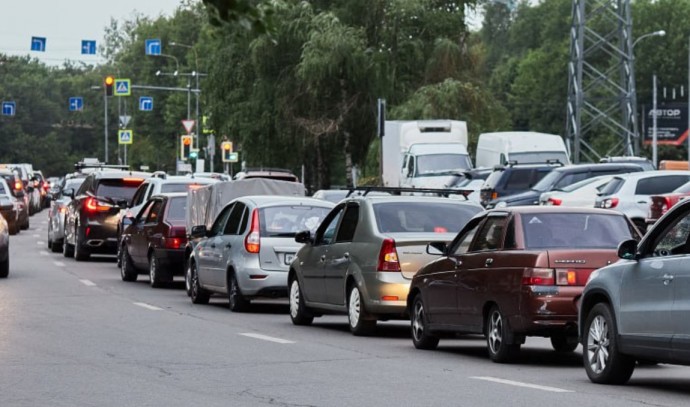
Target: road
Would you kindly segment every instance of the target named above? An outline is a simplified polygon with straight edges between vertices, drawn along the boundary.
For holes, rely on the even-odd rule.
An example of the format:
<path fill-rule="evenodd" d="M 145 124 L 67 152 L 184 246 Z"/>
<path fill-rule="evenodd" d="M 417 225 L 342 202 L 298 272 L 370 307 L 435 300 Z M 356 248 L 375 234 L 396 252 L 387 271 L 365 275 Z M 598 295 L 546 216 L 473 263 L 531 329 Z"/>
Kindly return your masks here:
<path fill-rule="evenodd" d="M 376 337 L 358 338 L 349 335 L 345 317 L 334 316 L 317 319 L 312 327 L 294 327 L 289 320 L 287 301 L 275 300 L 256 304 L 250 314 L 230 313 L 223 298 L 212 299 L 211 305 L 193 305 L 184 293 L 182 281 L 167 289 L 152 289 L 143 275 L 137 283 L 122 283 L 113 258 L 95 256 L 91 262 L 77 262 L 49 252 L 46 247 L 46 211 L 33 216 L 31 229 L 11 238 L 11 277 L 0 282 L 0 406 L 269 406 L 448 406 L 543 405 L 586 406 L 683 405 L 690 394 L 690 368 L 666 365 L 639 367 L 626 387 L 591 385 L 581 365 L 581 351 L 564 355 L 553 352 L 547 339 L 528 338 L 518 364 L 502 365 L 489 362 L 483 338 L 473 337 L 442 341 L 438 351 L 416 351 L 409 338 L 407 322 L 381 323 Z"/>

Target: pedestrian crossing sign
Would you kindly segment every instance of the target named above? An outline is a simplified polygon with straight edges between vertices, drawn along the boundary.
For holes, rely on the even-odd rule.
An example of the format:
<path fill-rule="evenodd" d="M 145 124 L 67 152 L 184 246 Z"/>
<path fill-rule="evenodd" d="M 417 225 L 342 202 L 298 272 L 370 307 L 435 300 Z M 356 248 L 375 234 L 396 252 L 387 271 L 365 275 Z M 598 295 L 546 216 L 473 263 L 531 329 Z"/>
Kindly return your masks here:
<path fill-rule="evenodd" d="M 133 135 L 133 131 L 131 130 L 119 130 L 118 133 L 118 144 L 122 145 L 123 144 L 132 144 Z"/>
<path fill-rule="evenodd" d="M 130 79 L 114 79 L 114 96 L 131 96 L 131 83 Z"/>

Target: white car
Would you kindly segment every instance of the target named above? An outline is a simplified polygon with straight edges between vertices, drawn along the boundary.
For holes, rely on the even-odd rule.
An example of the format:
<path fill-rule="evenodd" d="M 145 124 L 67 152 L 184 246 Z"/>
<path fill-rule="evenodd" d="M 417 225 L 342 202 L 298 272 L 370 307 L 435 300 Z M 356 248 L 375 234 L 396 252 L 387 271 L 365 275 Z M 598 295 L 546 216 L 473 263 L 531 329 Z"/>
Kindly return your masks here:
<path fill-rule="evenodd" d="M 615 176 L 611 175 L 606 175 L 587 179 L 556 190 L 545 192 L 540 195 L 539 205 L 544 205 L 578 207 L 593 207 L 595 203 L 597 196 L 605 186 Z"/>
<path fill-rule="evenodd" d="M 690 180 L 690 171 L 666 171 L 649 171 L 628 174 L 624 176 L 615 176 L 602 190 L 595 203 L 595 207 L 616 210 L 623 213 L 629 217 L 641 232 L 645 233 L 647 225 L 645 220 L 648 215 L 651 201 L 651 195 L 657 195 L 671 192 Z"/>

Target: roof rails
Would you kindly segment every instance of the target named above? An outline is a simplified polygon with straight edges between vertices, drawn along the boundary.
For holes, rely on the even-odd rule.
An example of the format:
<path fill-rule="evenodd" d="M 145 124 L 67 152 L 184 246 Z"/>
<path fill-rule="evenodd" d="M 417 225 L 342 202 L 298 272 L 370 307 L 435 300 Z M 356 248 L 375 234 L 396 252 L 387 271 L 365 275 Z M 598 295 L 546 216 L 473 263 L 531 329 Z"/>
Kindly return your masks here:
<path fill-rule="evenodd" d="M 372 186 L 365 186 L 361 187 L 346 188 L 349 192 L 346 197 L 350 197 L 355 191 L 364 191 L 361 196 L 365 196 L 370 192 L 387 192 L 395 195 L 399 195 L 403 192 L 418 193 L 425 193 L 436 194 L 441 197 L 449 197 L 449 195 L 462 195 L 467 201 L 469 195 L 474 192 L 473 190 L 457 189 L 446 189 L 424 188 L 385 187 Z"/>
<path fill-rule="evenodd" d="M 548 159 L 544 162 L 519 162 L 516 160 L 510 160 L 506 162 L 504 166 L 526 165 L 545 164 L 557 164 L 561 166 L 565 166 L 564 165 L 559 159 Z M 498 169 L 500 169 L 496 167 L 504 167 L 500 165 L 498 165 L 493 168 Z"/>
<path fill-rule="evenodd" d="M 156 171 L 152 173 L 151 177 L 154 178 L 167 179 L 167 173 L 164 171 Z"/>
<path fill-rule="evenodd" d="M 102 169 L 106 168 L 111 169 L 130 170 L 128 165 L 110 165 L 99 162 L 84 161 L 80 161 L 74 165 L 75 169 L 78 171 L 89 168 L 94 169 Z"/>

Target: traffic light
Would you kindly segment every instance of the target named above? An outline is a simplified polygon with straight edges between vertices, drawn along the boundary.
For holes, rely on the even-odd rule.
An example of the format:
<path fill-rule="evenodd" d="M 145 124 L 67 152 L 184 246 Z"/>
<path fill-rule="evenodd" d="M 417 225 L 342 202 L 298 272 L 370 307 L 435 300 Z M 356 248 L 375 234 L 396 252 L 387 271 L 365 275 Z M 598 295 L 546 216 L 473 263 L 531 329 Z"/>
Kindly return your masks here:
<path fill-rule="evenodd" d="M 181 140 L 180 147 L 181 147 L 180 154 L 180 159 L 182 160 L 186 160 L 189 158 L 193 158 L 195 157 L 191 157 L 192 149 L 192 136 L 190 135 L 185 135 L 181 136 Z"/>
<path fill-rule="evenodd" d="M 226 141 L 225 141 L 221 143 L 222 158 L 222 162 L 231 162 L 231 155 L 233 151 L 233 146 L 232 142 Z"/>
<path fill-rule="evenodd" d="M 113 95 L 114 77 L 109 75 L 104 80 L 105 91 L 107 96 L 111 96 Z"/>

